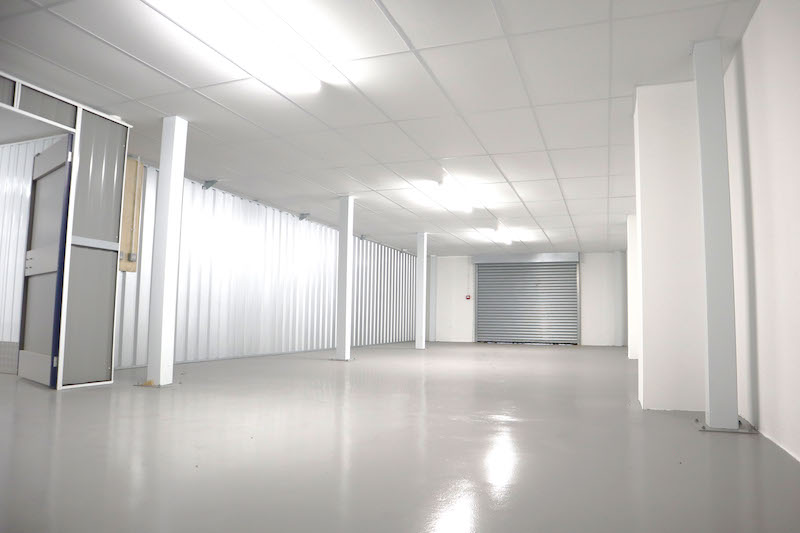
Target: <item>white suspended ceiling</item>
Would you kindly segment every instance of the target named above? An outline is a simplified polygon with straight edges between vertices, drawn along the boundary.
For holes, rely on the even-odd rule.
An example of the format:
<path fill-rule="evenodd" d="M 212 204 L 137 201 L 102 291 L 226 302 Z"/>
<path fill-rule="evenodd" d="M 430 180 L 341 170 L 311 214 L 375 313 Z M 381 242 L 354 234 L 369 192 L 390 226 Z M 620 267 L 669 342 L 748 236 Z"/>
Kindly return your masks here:
<path fill-rule="evenodd" d="M 154 9 L 165 0 L 74 0 L 62 1 L 4 0 L 0 6 L 0 69 L 132 122 L 131 153 L 155 163 L 158 159 L 161 117 L 177 114 L 190 120 L 186 175 L 198 179 L 219 179 L 218 187 L 333 225 L 336 221 L 337 195 L 356 195 L 355 232 L 400 248 L 413 248 L 415 231 L 430 231 L 430 253 L 445 255 L 517 251 L 596 251 L 625 249 L 625 216 L 634 211 L 632 97 L 636 85 L 692 79 L 690 51 L 693 41 L 720 37 L 729 58 L 757 5 L 757 0 L 393 0 L 263 0 L 265 4 L 333 65 L 336 83 L 322 83 L 318 92 L 279 92 L 249 74 L 237 57 L 227 57 Z M 510 245 L 492 241 L 499 219 L 514 239 Z M 452 191 L 470 198 L 471 212 L 451 201 Z M 451 189 L 437 188 L 446 171 Z"/>

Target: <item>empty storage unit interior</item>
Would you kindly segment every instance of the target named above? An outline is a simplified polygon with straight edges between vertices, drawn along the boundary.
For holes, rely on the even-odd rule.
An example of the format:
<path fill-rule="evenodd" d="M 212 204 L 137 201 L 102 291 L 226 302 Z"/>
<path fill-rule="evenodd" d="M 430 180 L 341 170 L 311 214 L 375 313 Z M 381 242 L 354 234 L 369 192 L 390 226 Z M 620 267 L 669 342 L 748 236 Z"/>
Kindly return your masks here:
<path fill-rule="evenodd" d="M 796 144 L 800 139 L 798 42 L 800 7 L 794 0 L 566 1 L 562 2 L 375 0 L 118 0 L 11 0 L 0 5 L 0 451 L 0 531 L 383 531 L 441 533 L 509 531 L 800 532 L 800 403 L 793 305 L 797 293 Z"/>

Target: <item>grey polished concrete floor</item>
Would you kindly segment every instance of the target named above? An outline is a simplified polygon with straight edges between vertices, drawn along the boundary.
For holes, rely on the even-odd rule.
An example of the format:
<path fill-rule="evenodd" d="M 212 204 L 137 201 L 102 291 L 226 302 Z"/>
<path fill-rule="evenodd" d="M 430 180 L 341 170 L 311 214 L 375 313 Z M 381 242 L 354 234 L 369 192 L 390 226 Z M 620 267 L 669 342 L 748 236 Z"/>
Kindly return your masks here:
<path fill-rule="evenodd" d="M 0 376 L 0 529 L 3 533 L 82 532 L 535 532 L 749 532 L 800 532 L 800 464 L 762 436 L 699 433 L 690 413 L 641 412 L 635 399 L 635 363 L 627 361 L 623 349 L 438 344 L 421 353 L 404 344 L 355 350 L 351 363 L 329 361 L 330 353 L 277 356 L 177 366 L 175 386 L 159 390 L 131 386 L 141 379 L 142 370 L 119 372 L 115 386 L 57 393 L 10 376 Z"/>

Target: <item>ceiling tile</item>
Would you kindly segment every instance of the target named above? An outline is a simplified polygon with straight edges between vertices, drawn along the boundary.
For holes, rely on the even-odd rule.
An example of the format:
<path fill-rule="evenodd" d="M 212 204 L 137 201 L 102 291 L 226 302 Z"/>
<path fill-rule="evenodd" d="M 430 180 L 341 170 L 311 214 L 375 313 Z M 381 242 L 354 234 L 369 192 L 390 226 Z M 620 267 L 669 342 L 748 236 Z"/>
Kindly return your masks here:
<path fill-rule="evenodd" d="M 366 165 L 364 166 L 350 167 L 343 169 L 346 173 L 355 179 L 375 190 L 386 190 L 411 188 L 410 184 L 396 174 L 391 170 L 381 165 Z"/>
<path fill-rule="evenodd" d="M 338 169 L 323 169 L 321 170 L 314 170 L 302 171 L 299 176 L 313 182 L 326 189 L 336 194 L 359 193 L 369 190 L 366 186 L 355 180 Z"/>
<path fill-rule="evenodd" d="M 0 63 L 3 71 L 46 89 L 57 89 L 58 93 L 77 102 L 103 109 L 106 105 L 127 100 L 125 95 L 93 82 L 83 77 L 9 43 L 0 42 Z"/>
<path fill-rule="evenodd" d="M 391 162 L 411 161 L 423 159 L 429 156 L 408 137 L 406 133 L 392 122 L 355 127 L 341 130 L 343 135 L 377 160 L 384 163 Z"/>
<path fill-rule="evenodd" d="M 353 87 L 349 85 L 336 85 L 323 83 L 319 92 L 305 94 L 291 95 L 290 99 L 308 111 L 331 127 L 337 128 L 383 122 L 387 119 L 382 112 L 373 105 Z"/>
<path fill-rule="evenodd" d="M 442 117 L 404 121 L 397 123 L 403 130 L 434 158 L 441 158 L 483 154 L 484 151 L 478 141 L 461 118 L 457 116 L 446 116 Z"/>
<path fill-rule="evenodd" d="M 544 144 L 531 108 L 526 107 L 473 114 L 465 117 L 488 152 L 494 154 L 534 151 L 544 149 Z"/>
<path fill-rule="evenodd" d="M 290 135 L 296 133 L 325 130 L 326 126 L 314 117 L 256 79 L 247 79 L 203 88 L 198 91 L 204 95 L 248 119 L 274 134 L 280 136 Z"/>
<path fill-rule="evenodd" d="M 32 11 L 38 9 L 36 5 L 24 0 L 4 0 L 0 6 L 0 18 L 6 17 Z"/>
<path fill-rule="evenodd" d="M 607 20 L 609 13 L 609 0 L 574 0 L 554 2 L 550 0 L 498 0 L 499 9 L 506 31 L 510 33 L 525 33 L 549 29 L 593 23 Z"/>
<path fill-rule="evenodd" d="M 610 174 L 619 174 L 634 175 L 635 171 L 635 165 L 634 148 L 631 144 L 624 146 L 611 146 Z"/>
<path fill-rule="evenodd" d="M 565 199 L 598 198 L 607 198 L 609 185 L 607 177 L 583 177 L 581 178 L 573 178 L 559 179 L 563 193 Z"/>
<path fill-rule="evenodd" d="M 530 219 L 530 214 L 524 204 L 518 200 L 507 203 L 498 203 L 491 206 L 490 209 L 495 215 L 504 220 L 508 218 L 526 218 Z"/>
<path fill-rule="evenodd" d="M 443 177 L 445 172 L 440 163 L 433 160 L 425 160 L 415 162 L 395 163 L 385 165 L 404 179 L 411 183 L 422 181 L 439 182 Z"/>
<path fill-rule="evenodd" d="M 435 1 L 423 0 L 383 0 L 386 6 L 416 47 L 421 48 L 502 36 L 502 30 L 490 0 L 439 0 Z"/>
<path fill-rule="evenodd" d="M 536 217 L 536 220 L 540 227 L 545 230 L 548 235 L 555 234 L 550 230 L 560 230 L 567 229 L 574 234 L 574 230 L 572 228 L 572 222 L 569 216 L 564 215 L 562 216 L 546 216 Z"/>
<path fill-rule="evenodd" d="M 547 153 L 542 151 L 500 155 L 493 156 L 494 161 L 509 181 L 527 181 L 545 179 L 554 179 L 555 176 Z"/>
<path fill-rule="evenodd" d="M 671 0 L 667 3 L 662 0 L 613 0 L 613 14 L 615 18 L 621 18 L 636 17 L 672 11 L 686 10 L 688 8 L 694 8 L 712 4 L 719 3 L 719 0 Z"/>
<path fill-rule="evenodd" d="M 167 115 L 178 115 L 186 119 L 191 124 L 216 137 L 222 142 L 251 142 L 260 138 L 265 139 L 272 136 L 267 132 L 230 111 L 202 96 L 190 90 L 142 99 L 141 102 Z"/>
<path fill-rule="evenodd" d="M 195 87 L 244 78 L 248 75 L 228 60 L 147 5 L 139 0 L 79 0 L 53 6 L 52 10 L 79 26 L 109 42 L 151 66 L 191 87 Z"/>
<path fill-rule="evenodd" d="M 568 209 L 571 215 L 604 214 L 606 214 L 608 210 L 608 198 L 599 198 L 597 199 L 570 199 L 566 200 Z"/>
<path fill-rule="evenodd" d="M 558 178 L 565 178 L 597 176 L 603 176 L 607 175 L 609 166 L 609 152 L 607 147 L 598 147 L 596 148 L 586 148 L 562 150 L 554 150 L 550 151 L 550 156 Z"/>
<path fill-rule="evenodd" d="M 612 47 L 613 55 L 612 90 L 614 96 L 631 95 L 636 85 L 665 83 L 693 79 L 692 63 L 690 54 L 693 43 L 714 37 L 725 10 L 725 4 L 717 4 L 705 8 L 631 19 L 619 20 L 614 23 Z"/>
<path fill-rule="evenodd" d="M 469 186 L 468 190 L 472 196 L 486 207 L 491 210 L 497 205 L 505 204 L 519 200 L 518 196 L 508 183 L 493 183 L 489 184 L 477 184 Z"/>
<path fill-rule="evenodd" d="M 463 184 L 496 183 L 505 183 L 506 180 L 488 156 L 474 156 L 470 157 L 464 157 L 444 159 L 440 161 L 442 167 L 454 178 L 458 181 Z"/>
<path fill-rule="evenodd" d="M 455 104 L 462 112 L 475 112 L 527 106 L 529 103 L 508 43 L 505 39 L 498 39 L 437 48 L 421 51 L 422 56 Z"/>
<path fill-rule="evenodd" d="M 323 165 L 322 160 L 313 157 L 281 139 L 248 143 L 240 143 L 230 146 L 229 166 L 238 172 L 250 176 L 259 176 L 271 170 L 293 171 L 301 169 L 318 168 Z"/>
<path fill-rule="evenodd" d="M 421 118 L 451 114 L 454 110 L 443 93 L 420 63 L 416 56 L 411 53 L 403 53 L 360 60 L 349 63 L 342 67 L 344 74 L 354 83 L 379 107 L 392 119 L 399 120 Z"/>
<path fill-rule="evenodd" d="M 356 203 L 376 212 L 381 212 L 394 209 L 400 209 L 400 206 L 379 193 L 371 191 L 364 192 L 360 192 L 355 195 L 355 201 Z"/>
<path fill-rule="evenodd" d="M 558 200 L 540 201 L 525 202 L 527 206 L 535 217 L 546 216 L 564 215 L 565 216 L 569 214 L 565 202 L 562 198 Z"/>
<path fill-rule="evenodd" d="M 610 118 L 611 124 L 611 135 L 610 144 L 634 144 L 633 115 L 633 101 L 632 97 L 618 97 L 611 100 Z"/>
<path fill-rule="evenodd" d="M 531 92 L 532 98 L 537 105 L 572 101 L 607 98 L 609 91 L 609 24 L 600 24 L 536 33 L 512 38 L 511 43 L 516 54 L 520 70 Z"/>
<path fill-rule="evenodd" d="M 609 213 L 618 214 L 635 214 L 635 197 L 618 197 L 618 198 L 609 198 Z"/>
<path fill-rule="evenodd" d="M 338 62 L 360 58 L 393 53 L 408 50 L 404 42 L 373 0 L 268 0 L 269 6 L 310 44 L 331 61 Z"/>
<path fill-rule="evenodd" d="M 416 189 L 404 189 L 400 190 L 394 190 L 382 191 L 382 194 L 389 199 L 407 209 L 414 211 L 423 212 L 426 210 L 436 210 L 441 211 L 444 209 L 420 191 Z"/>
<path fill-rule="evenodd" d="M 44 10 L 0 20 L 0 34 L 3 38 L 62 66 L 134 99 L 156 94 L 160 94 L 180 90 L 183 86 L 64 21 L 53 14 Z"/>
<path fill-rule="evenodd" d="M 538 181 L 515 182 L 514 186 L 523 201 L 528 202 L 548 200 L 558 200 L 562 199 L 562 194 L 558 184 L 557 180 L 540 180 Z"/>
<path fill-rule="evenodd" d="M 635 196 L 635 180 L 633 176 L 619 175 L 613 175 L 609 177 L 610 183 L 610 190 L 609 195 L 612 197 L 631 196 Z"/>
<path fill-rule="evenodd" d="M 607 99 L 587 102 L 541 106 L 536 108 L 536 112 L 548 149 L 572 148 L 596 146 L 603 146 L 608 144 L 608 104 Z"/>
<path fill-rule="evenodd" d="M 300 149 L 325 162 L 330 166 L 355 166 L 375 163 L 374 159 L 357 147 L 338 132 L 332 131 L 316 132 L 287 137 L 287 140 Z"/>
<path fill-rule="evenodd" d="M 584 215 L 572 215 L 571 218 L 576 229 L 591 227 L 601 227 L 604 231 L 608 220 L 607 214 L 586 214 Z"/>

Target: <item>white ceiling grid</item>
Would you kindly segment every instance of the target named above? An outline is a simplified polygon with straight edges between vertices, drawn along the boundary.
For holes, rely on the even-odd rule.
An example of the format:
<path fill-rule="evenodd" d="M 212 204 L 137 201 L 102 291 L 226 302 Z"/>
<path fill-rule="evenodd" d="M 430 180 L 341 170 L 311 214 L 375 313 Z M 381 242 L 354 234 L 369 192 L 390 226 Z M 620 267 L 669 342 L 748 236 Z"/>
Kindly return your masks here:
<path fill-rule="evenodd" d="M 186 175 L 199 179 L 219 179 L 218 187 L 332 224 L 337 220 L 337 195 L 356 195 L 355 232 L 399 248 L 413 248 L 416 231 L 430 231 L 430 253 L 452 255 L 505 251 L 604 251 L 625 249 L 625 215 L 634 212 L 632 107 L 635 85 L 692 79 L 690 49 L 692 41 L 720 37 L 729 57 L 755 9 L 758 0 L 338 0 L 319 0 L 314 4 L 350 39 L 347 57 L 331 58 L 346 83 L 325 84 L 314 94 L 280 94 L 139 0 L 6 0 L 0 7 L 0 69 L 121 117 L 134 124 L 130 152 L 154 163 L 158 159 L 161 117 L 177 114 L 190 120 Z M 468 213 L 447 210 L 429 194 L 431 183 L 446 171 L 483 204 Z M 310 20 L 276 0 L 265 0 L 307 42 L 325 56 L 329 44 Z M 516 235 L 513 245 L 496 244 L 488 232 L 500 221 Z"/>

